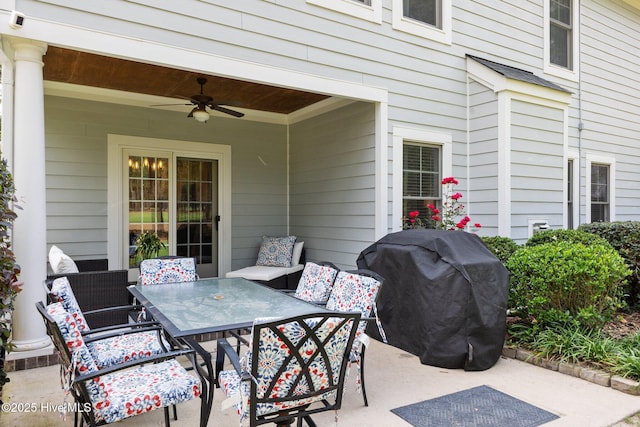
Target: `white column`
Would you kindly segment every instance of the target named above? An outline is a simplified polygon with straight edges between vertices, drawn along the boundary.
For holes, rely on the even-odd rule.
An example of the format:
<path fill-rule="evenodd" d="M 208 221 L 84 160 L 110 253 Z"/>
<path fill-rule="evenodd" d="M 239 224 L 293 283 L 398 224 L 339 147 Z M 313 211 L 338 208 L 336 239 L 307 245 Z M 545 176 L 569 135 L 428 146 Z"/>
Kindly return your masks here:
<path fill-rule="evenodd" d="M 18 205 L 23 209 L 18 209 L 13 231 L 13 248 L 18 263 L 21 267 L 20 280 L 24 282 L 23 289 L 17 298 L 13 318 L 13 342 L 16 346 L 14 352 L 27 352 L 44 348 L 50 344 L 42 320 L 35 307 L 35 303 L 44 299 L 43 281 L 46 277 L 46 198 L 45 175 L 45 141 L 44 122 L 43 57 L 47 48 L 47 44 L 23 39 L 12 39 L 11 43 L 15 53 L 14 134 L 14 166 L 13 173 Z"/>

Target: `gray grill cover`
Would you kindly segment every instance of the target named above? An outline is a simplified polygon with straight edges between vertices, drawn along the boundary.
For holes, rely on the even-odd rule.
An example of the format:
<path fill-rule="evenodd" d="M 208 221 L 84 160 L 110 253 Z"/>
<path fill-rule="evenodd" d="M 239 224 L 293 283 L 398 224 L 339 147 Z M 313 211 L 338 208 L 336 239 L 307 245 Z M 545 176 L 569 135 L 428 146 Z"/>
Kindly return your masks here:
<path fill-rule="evenodd" d="M 463 368 L 470 371 L 484 370 L 493 366 L 500 357 L 506 332 L 506 313 L 508 293 L 508 272 L 502 264 L 486 247 L 479 237 L 468 232 L 419 229 L 413 229 L 387 235 L 363 251 L 359 256 L 357 262 L 358 267 L 373 270 L 385 278 L 377 302 L 378 314 L 389 344 L 418 356 L 423 364 L 447 368 Z M 370 336 L 380 340 L 380 335 L 372 321 L 367 331 Z"/>

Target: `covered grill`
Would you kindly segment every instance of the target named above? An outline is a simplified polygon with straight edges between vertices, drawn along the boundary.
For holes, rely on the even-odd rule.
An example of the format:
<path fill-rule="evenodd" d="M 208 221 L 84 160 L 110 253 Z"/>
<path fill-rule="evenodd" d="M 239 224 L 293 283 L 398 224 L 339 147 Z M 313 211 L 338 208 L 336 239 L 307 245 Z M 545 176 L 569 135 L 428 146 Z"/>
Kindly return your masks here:
<path fill-rule="evenodd" d="M 446 368 L 461 368 L 472 371 L 488 369 L 496 363 L 502 351 L 506 330 L 506 313 L 508 293 L 508 272 L 501 262 L 490 252 L 479 237 L 468 232 L 419 229 L 390 233 L 360 253 L 357 262 L 358 267 L 373 270 L 385 278 L 378 300 L 378 315 L 390 344 L 420 357 L 421 363 Z M 375 325 L 366 332 L 374 338 L 381 339 Z"/>

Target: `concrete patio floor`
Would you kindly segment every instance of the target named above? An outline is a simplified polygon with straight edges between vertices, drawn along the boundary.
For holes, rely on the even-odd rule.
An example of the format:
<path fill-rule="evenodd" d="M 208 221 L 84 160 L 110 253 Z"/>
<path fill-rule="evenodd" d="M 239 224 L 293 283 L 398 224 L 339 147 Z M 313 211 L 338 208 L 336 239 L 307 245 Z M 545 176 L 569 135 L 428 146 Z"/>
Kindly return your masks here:
<path fill-rule="evenodd" d="M 367 351 L 366 369 L 367 389 L 370 405 L 366 408 L 355 387 L 355 372 L 349 378 L 342 409 L 338 413 L 338 426 L 365 426 L 410 427 L 410 425 L 390 411 L 394 408 L 483 385 L 488 386 L 559 416 L 556 420 L 547 423 L 544 427 L 596 427 L 623 426 L 626 418 L 640 412 L 640 398 L 603 386 L 517 360 L 503 357 L 489 370 L 477 372 L 439 368 L 420 364 L 418 358 L 399 349 L 373 341 Z M 4 388 L 3 402 L 32 403 L 43 409 L 32 413 L 0 413 L 0 426 L 7 427 L 29 426 L 36 427 L 73 425 L 72 413 L 64 422 L 57 412 L 46 408 L 62 404 L 64 396 L 60 388 L 59 366 L 52 366 L 9 373 L 11 380 Z M 217 388 L 208 426 L 231 427 L 239 426 L 239 418 L 231 408 L 222 412 L 223 393 Z M 173 427 L 197 426 L 199 421 L 199 400 L 178 405 L 178 420 L 170 422 Z M 123 421 L 119 426 L 164 426 L 163 411 L 152 412 Z M 331 411 L 313 416 L 318 426 L 335 426 L 335 413 Z M 210 349 L 216 347 L 212 343 L 207 343 Z M 451 425 L 460 425 L 453 420 Z"/>

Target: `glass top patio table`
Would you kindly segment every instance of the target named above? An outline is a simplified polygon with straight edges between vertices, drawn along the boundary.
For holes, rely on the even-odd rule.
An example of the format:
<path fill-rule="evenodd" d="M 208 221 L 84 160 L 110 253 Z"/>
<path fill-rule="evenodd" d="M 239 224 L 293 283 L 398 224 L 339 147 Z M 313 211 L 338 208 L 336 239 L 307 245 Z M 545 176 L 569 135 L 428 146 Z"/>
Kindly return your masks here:
<path fill-rule="evenodd" d="M 227 331 L 251 327 L 255 318 L 272 317 L 287 317 L 327 311 L 322 307 L 300 300 L 290 295 L 242 278 L 211 278 L 190 282 L 175 283 L 156 285 L 130 285 L 129 290 L 150 313 L 153 318 L 160 322 L 171 335 L 177 338 L 201 334 Z"/>

